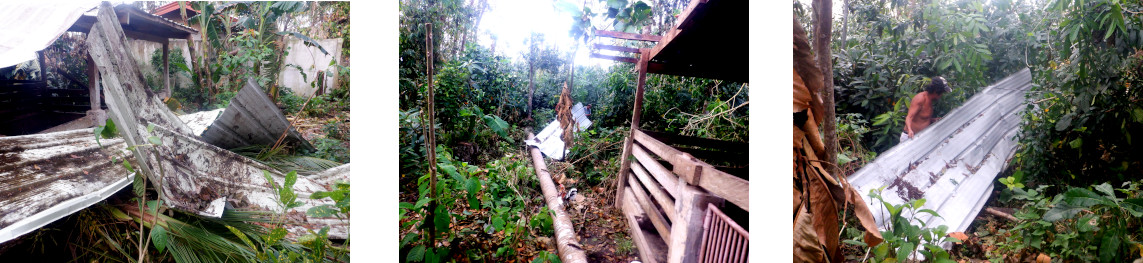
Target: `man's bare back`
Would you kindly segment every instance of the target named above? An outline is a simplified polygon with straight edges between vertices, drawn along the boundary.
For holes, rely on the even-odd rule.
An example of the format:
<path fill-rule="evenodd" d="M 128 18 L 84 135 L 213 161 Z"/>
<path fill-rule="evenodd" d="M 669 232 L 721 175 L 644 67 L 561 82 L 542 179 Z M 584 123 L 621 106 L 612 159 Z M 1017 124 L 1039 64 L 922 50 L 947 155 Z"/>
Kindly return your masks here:
<path fill-rule="evenodd" d="M 907 118 L 906 117 L 908 132 L 911 138 L 916 133 L 923 130 L 933 123 L 932 112 L 933 112 L 932 108 L 933 100 L 928 98 L 927 92 L 922 92 L 913 97 Z"/>
<path fill-rule="evenodd" d="M 938 119 L 933 117 L 933 104 L 945 93 L 950 91 L 944 79 L 940 77 L 935 77 L 930 85 L 926 86 L 925 91 L 918 94 L 913 97 L 906 117 L 906 125 L 903 132 L 908 138 L 912 138 L 918 133 L 925 129 Z M 902 140 L 907 139 L 903 136 Z"/>

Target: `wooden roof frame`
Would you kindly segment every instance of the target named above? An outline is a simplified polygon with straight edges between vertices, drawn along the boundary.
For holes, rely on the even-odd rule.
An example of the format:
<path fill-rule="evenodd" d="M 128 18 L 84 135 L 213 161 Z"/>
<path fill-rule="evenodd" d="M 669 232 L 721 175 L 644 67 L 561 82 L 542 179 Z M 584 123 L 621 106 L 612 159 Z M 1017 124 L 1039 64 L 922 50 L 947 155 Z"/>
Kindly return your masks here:
<path fill-rule="evenodd" d="M 655 46 L 649 48 L 647 68 L 648 73 L 675 75 L 719 79 L 740 82 L 748 82 L 748 63 L 746 53 L 748 40 L 747 35 L 741 33 L 746 27 L 748 16 L 747 10 L 748 0 L 692 0 L 679 17 L 677 25 L 661 36 L 598 30 L 594 31 L 596 36 L 617 39 L 651 42 L 656 42 Z M 593 53 L 592 57 L 637 64 L 638 58 Z M 609 50 L 630 53 L 641 53 L 633 48 L 594 44 L 595 50 Z"/>

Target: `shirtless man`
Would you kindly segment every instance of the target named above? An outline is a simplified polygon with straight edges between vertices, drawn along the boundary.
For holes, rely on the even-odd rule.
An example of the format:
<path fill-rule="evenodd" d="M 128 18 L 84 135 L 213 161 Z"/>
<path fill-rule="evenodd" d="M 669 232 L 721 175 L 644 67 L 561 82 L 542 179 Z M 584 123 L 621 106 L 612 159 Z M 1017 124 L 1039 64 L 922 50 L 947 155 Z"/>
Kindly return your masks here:
<path fill-rule="evenodd" d="M 945 93 L 951 91 L 946 82 L 942 77 L 934 77 L 930 84 L 925 86 L 925 91 L 914 96 L 907 114 L 905 124 L 905 128 L 900 138 L 902 142 L 913 138 L 915 134 L 923 130 L 940 118 L 932 117 L 933 109 L 933 104 Z"/>

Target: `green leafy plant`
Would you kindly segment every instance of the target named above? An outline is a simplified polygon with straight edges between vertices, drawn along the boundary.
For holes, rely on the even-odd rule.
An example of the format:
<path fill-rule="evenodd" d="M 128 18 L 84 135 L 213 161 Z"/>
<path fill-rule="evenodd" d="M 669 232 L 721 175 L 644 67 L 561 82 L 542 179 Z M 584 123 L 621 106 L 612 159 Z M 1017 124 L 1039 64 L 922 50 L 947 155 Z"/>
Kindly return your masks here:
<path fill-rule="evenodd" d="M 870 249 L 876 262 L 894 261 L 904 262 L 918 253 L 933 262 L 955 262 L 950 259 L 950 254 L 943 248 L 935 244 L 942 242 L 961 242 L 961 240 L 947 235 L 948 227 L 944 225 L 933 227 L 927 226 L 925 222 L 917 219 L 916 215 L 920 213 L 926 213 L 936 217 L 941 216 L 931 209 L 922 209 L 926 199 L 911 200 L 899 205 L 892 204 L 884 200 L 881 194 L 885 187 L 870 190 L 869 196 L 880 201 L 890 214 L 887 219 L 889 223 L 885 231 L 881 231 L 885 241 Z M 863 246 L 868 246 L 863 242 L 852 240 L 846 240 L 845 243 Z M 913 221 L 920 224 L 914 226 Z M 909 214 L 908 218 L 902 214 Z"/>

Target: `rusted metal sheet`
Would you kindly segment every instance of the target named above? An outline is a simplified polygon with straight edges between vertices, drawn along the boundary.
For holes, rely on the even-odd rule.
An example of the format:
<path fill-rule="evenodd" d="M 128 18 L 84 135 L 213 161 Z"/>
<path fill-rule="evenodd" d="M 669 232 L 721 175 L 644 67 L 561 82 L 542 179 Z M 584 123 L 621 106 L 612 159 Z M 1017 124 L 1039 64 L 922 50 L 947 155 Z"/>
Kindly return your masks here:
<path fill-rule="evenodd" d="M 102 139 L 97 143 L 92 128 L 54 133 L 7 137 L 0 137 L 0 243 L 13 239 L 102 200 L 131 183 L 133 177 L 121 164 L 124 159 L 133 160 L 122 139 Z"/>
<path fill-rule="evenodd" d="M 285 143 L 309 150 L 315 149 L 294 130 L 279 108 L 274 104 L 255 82 L 252 78 L 230 102 L 230 104 L 218 119 L 202 133 L 203 140 L 220 147 L 228 149 L 251 145 L 274 145 L 286 130 Z"/>
<path fill-rule="evenodd" d="M 996 176 L 1005 166 L 1018 148 L 1015 138 L 1020 129 L 1022 110 L 1026 108 L 1028 102 L 1025 97 L 1031 86 L 1031 75 L 1027 68 L 984 89 L 939 121 L 909 140 L 902 143 L 885 152 L 878 158 L 850 176 L 849 181 L 861 193 L 867 193 L 872 189 L 886 187 L 882 193 L 883 199 L 892 204 L 901 204 L 912 199 L 927 199 L 922 209 L 932 209 L 942 217 L 934 217 L 924 213 L 915 216 L 930 226 L 947 225 L 951 232 L 965 231 L 989 197 Z M 863 195 L 879 226 L 885 226 L 889 214 L 880 202 Z"/>
<path fill-rule="evenodd" d="M 111 119 L 115 120 L 126 142 L 135 145 L 151 144 L 150 136 L 156 137 L 160 142 L 154 146 L 137 148 L 134 152 L 140 163 L 139 169 L 161 188 L 161 198 L 165 204 L 175 209 L 207 216 L 220 216 L 224 204 L 238 209 L 282 212 L 277 201 L 277 194 L 263 175 L 267 172 L 279 185 L 285 180 L 283 174 L 256 161 L 199 140 L 183 122 L 174 116 L 142 83 L 138 70 L 126 51 L 127 45 L 112 8 L 104 3 L 88 37 L 89 51 L 103 78 L 103 84 Z M 315 191 L 329 190 L 328 186 L 317 184 L 308 178 L 300 176 L 293 187 L 303 205 L 287 213 L 286 222 L 291 237 L 307 234 L 306 229 L 315 229 L 331 225 L 330 238 L 348 238 L 349 222 L 333 218 L 309 218 L 303 213 L 308 208 L 319 205 L 334 204 L 330 199 L 314 200 L 308 198 Z M 349 182 L 348 173 L 341 173 L 338 179 Z"/>
<path fill-rule="evenodd" d="M 554 120 L 538 133 L 535 138 L 526 140 L 525 143 L 530 146 L 538 147 L 545 156 L 558 160 L 562 160 L 567 152 L 565 148 L 565 144 L 561 138 L 563 132 L 560 128 L 560 121 Z M 576 103 L 572 109 L 572 113 L 578 128 L 577 132 L 581 132 L 587 129 L 592 123 L 587 116 L 587 112 L 581 103 Z"/>

